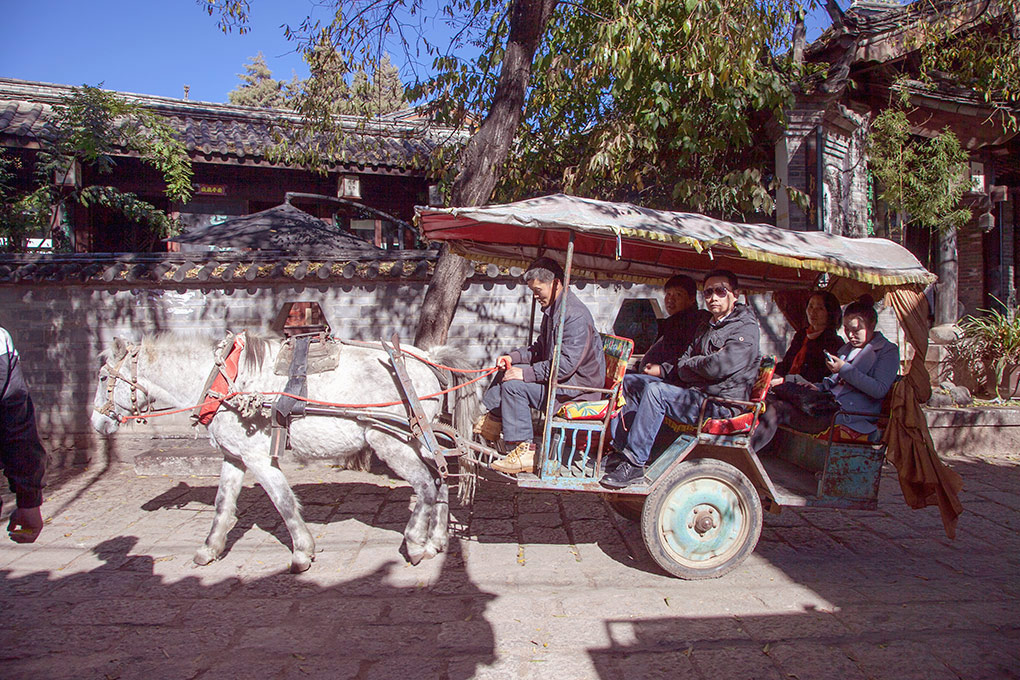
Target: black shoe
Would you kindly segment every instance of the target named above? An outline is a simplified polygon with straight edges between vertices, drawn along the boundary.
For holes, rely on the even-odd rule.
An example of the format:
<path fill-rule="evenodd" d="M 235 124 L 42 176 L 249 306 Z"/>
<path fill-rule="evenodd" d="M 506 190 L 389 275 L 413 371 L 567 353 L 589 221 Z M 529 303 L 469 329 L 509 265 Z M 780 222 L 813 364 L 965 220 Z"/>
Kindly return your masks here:
<path fill-rule="evenodd" d="M 611 472 L 605 475 L 599 482 L 604 486 L 610 488 L 624 488 L 638 482 L 642 481 L 646 467 L 634 464 L 628 460 L 624 460 Z"/>
<path fill-rule="evenodd" d="M 598 474 L 603 475 L 614 470 L 618 465 L 626 459 L 623 455 L 615 452 L 606 452 L 603 456 Z M 595 467 L 595 457 L 590 457 L 586 464 L 586 472 L 594 476 L 596 474 Z"/>

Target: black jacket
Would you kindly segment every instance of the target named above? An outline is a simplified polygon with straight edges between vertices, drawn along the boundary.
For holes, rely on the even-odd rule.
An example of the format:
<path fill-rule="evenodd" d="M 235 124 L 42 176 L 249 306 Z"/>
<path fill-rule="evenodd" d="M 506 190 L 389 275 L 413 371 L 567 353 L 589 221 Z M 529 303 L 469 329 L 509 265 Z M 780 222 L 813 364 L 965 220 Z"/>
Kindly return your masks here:
<path fill-rule="evenodd" d="M 644 355 L 641 362 L 642 366 L 650 364 L 674 363 L 684 352 L 694 339 L 702 323 L 710 319 L 710 315 L 707 311 L 698 309 L 695 304 L 665 319 L 661 323 L 662 332 L 660 336 Z"/>
<path fill-rule="evenodd" d="M 40 506 L 42 502 L 43 477 L 45 470 L 46 454 L 37 434 L 34 407 L 21 370 L 18 354 L 7 331 L 0 327 L 0 404 L 0 462 L 12 492 L 16 494 L 17 506 L 21 508 L 32 508 Z"/>
<path fill-rule="evenodd" d="M 544 312 L 538 338 L 530 347 L 518 348 L 509 353 L 513 364 L 529 364 L 523 366 L 523 381 L 528 382 L 547 383 L 551 370 L 551 361 L 561 306 L 567 304 L 558 374 L 558 380 L 567 384 L 599 388 L 604 387 L 606 375 L 605 361 L 601 338 L 595 328 L 592 315 L 585 305 L 571 291 L 566 291 Z M 564 391 L 575 399 L 599 399 L 604 397 L 597 393 L 578 394 L 573 391 Z"/>
<path fill-rule="evenodd" d="M 782 361 L 777 365 L 776 372 L 777 376 L 787 377 L 790 373 L 794 361 L 801 348 L 806 345 L 806 351 L 803 363 L 797 374 L 809 382 L 814 383 L 819 382 L 830 374 L 825 362 L 824 349 L 835 355 L 845 343 L 832 328 L 826 328 L 819 336 L 813 339 L 807 338 L 807 328 L 797 331 Z"/>
<path fill-rule="evenodd" d="M 757 375 L 760 362 L 759 340 L 760 334 L 757 318 L 749 306 L 738 303 L 727 317 L 718 322 L 710 320 L 702 324 L 695 340 L 674 364 L 662 364 L 665 379 L 670 383 L 698 389 L 707 395 L 740 400 L 747 400 Z"/>

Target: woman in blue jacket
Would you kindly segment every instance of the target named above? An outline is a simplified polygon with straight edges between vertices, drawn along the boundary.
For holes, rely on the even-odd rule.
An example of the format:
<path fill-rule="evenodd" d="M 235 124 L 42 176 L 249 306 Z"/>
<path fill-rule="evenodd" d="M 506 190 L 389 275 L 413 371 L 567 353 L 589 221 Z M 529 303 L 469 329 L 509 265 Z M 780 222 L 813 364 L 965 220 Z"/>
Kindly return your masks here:
<path fill-rule="evenodd" d="M 879 415 L 883 400 L 896 379 L 899 368 L 899 348 L 876 330 L 877 316 L 871 296 L 863 297 L 847 306 L 843 313 L 843 330 L 848 340 L 835 355 L 828 354 L 825 363 L 830 374 L 818 383 L 797 386 L 770 402 L 751 438 L 752 449 L 758 453 L 771 441 L 778 426 L 782 425 L 811 434 L 823 432 L 832 421 L 832 412 L 839 411 Z M 877 418 L 870 415 L 855 415 L 841 412 L 834 422 L 878 440 Z"/>

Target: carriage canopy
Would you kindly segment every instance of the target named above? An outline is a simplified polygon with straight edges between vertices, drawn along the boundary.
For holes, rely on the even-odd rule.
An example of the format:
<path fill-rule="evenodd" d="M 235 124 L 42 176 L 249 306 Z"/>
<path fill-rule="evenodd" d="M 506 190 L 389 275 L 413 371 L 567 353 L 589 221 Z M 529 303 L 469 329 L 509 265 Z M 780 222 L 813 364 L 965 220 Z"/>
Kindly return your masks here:
<path fill-rule="evenodd" d="M 742 287 L 749 290 L 786 290 L 815 288 L 822 273 L 836 278 L 829 285 L 844 300 L 868 291 L 878 300 L 889 288 L 906 286 L 922 289 L 936 280 L 906 248 L 881 238 L 848 238 L 820 232 L 799 232 L 768 225 L 728 222 L 693 213 L 660 211 L 623 203 L 614 203 L 559 194 L 499 205 L 445 208 L 416 207 L 417 219 L 425 239 L 448 242 L 454 251 L 470 259 L 504 265 L 524 266 L 551 251 L 565 251 L 572 234 L 574 239 L 573 273 L 582 277 L 659 284 L 679 272 L 698 275 L 715 268 L 731 269 L 738 275 Z"/>

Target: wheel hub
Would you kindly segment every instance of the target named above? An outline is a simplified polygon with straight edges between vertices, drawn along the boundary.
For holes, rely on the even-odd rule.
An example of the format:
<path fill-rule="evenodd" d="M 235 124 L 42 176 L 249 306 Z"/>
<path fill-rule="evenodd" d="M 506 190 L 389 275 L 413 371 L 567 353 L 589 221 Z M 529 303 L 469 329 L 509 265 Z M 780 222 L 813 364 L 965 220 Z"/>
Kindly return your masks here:
<path fill-rule="evenodd" d="M 691 528 L 699 534 L 699 536 L 703 536 L 708 532 L 718 526 L 716 519 L 716 514 L 710 506 L 701 505 L 693 508 L 691 521 L 688 524 L 688 528 Z"/>

